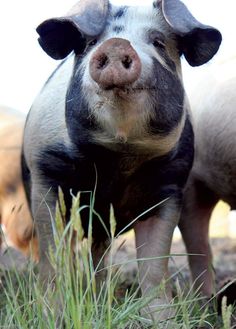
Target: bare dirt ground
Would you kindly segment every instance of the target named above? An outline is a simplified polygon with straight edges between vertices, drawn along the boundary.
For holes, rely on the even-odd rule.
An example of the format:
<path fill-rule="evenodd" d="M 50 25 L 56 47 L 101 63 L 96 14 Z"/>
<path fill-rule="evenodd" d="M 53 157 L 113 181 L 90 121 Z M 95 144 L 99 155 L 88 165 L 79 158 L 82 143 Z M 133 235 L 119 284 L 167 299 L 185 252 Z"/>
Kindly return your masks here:
<path fill-rule="evenodd" d="M 220 237 L 216 238 L 211 238 L 211 244 L 214 260 L 213 264 L 214 266 L 216 276 L 217 288 L 219 289 L 225 282 L 236 278 L 236 239 L 232 239 L 228 237 Z M 122 265 L 121 270 L 121 281 L 125 283 L 125 287 L 131 285 L 137 277 L 137 268 L 134 238 L 132 233 L 128 233 L 128 234 L 119 238 L 115 243 L 115 249 L 112 263 Z M 171 252 L 174 256 L 169 261 L 171 274 L 175 274 L 178 273 L 178 277 L 180 280 L 189 281 L 190 277 L 185 247 L 181 239 L 178 239 L 173 242 Z M 0 253 L 0 270 L 16 268 L 20 271 L 24 269 L 27 265 L 27 260 L 23 255 L 13 248 L 9 248 L 2 253 Z"/>
<path fill-rule="evenodd" d="M 213 255 L 213 265 L 215 270 L 217 283 L 218 286 L 222 284 L 225 280 L 232 279 L 236 278 L 236 239 L 232 239 L 228 237 L 219 237 L 217 238 L 211 238 L 211 244 Z M 128 281 L 132 282 L 137 271 L 137 265 L 134 260 L 136 256 L 133 236 L 129 236 L 125 238 L 121 237 L 116 243 L 116 245 L 118 250 L 115 254 L 114 259 L 114 263 L 123 263 L 126 265 L 123 267 L 124 275 Z M 181 239 L 179 239 L 174 241 L 172 245 L 171 254 L 180 256 L 175 256 L 171 257 L 170 261 L 170 265 L 171 273 L 173 274 L 178 272 L 184 278 L 189 279 L 190 277 L 185 247 Z"/>

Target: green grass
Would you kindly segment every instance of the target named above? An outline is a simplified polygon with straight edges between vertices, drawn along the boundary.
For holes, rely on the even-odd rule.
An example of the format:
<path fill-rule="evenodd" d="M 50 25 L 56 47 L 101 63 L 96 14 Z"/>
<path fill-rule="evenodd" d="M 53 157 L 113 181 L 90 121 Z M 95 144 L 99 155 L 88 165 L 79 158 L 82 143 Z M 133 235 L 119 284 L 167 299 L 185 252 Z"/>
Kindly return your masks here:
<path fill-rule="evenodd" d="M 222 319 L 218 317 L 211 303 L 207 303 L 195 293 L 191 287 L 185 287 L 176 280 L 174 285 L 175 295 L 172 306 L 175 310 L 175 314 L 171 324 L 167 325 L 163 323 L 154 325 L 140 315 L 140 310 L 154 297 L 142 298 L 136 280 L 129 290 L 122 289 L 121 274 L 124 264 L 117 266 L 113 265 L 112 252 L 114 243 L 116 224 L 111 207 L 110 226 L 110 245 L 106 253 L 106 270 L 103 282 L 98 285 L 96 278 L 98 270 L 93 267 L 91 251 L 92 233 L 92 219 L 90 223 L 88 240 L 83 240 L 83 230 L 81 226 L 79 196 L 73 198 L 70 223 L 64 228 L 63 219 L 65 212 L 62 192 L 59 192 L 59 201 L 56 212 L 55 228 L 55 236 L 56 252 L 51 254 L 51 261 L 56 273 L 54 281 L 48 284 L 46 289 L 42 289 L 35 266 L 31 263 L 24 272 L 10 271 L 2 271 L 0 287 L 0 328 L 9 329 L 47 328 L 84 329 L 116 329 L 157 328 L 178 329 L 207 328 L 232 329 L 230 323 L 231 315 L 233 311 L 231 306 L 227 307 L 224 301 L 223 306 L 223 315 Z M 73 248 L 78 252 L 72 253 L 72 239 L 74 241 Z M 164 289 L 163 285 L 156 289 Z M 91 205 L 91 219 L 93 210 Z"/>

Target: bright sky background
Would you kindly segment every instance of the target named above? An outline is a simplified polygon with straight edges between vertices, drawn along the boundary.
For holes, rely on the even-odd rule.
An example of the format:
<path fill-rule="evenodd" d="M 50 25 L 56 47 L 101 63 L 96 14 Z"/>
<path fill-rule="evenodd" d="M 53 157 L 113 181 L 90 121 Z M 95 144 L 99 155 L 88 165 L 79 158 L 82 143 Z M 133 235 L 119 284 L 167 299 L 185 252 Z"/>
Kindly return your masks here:
<path fill-rule="evenodd" d="M 58 62 L 53 60 L 44 53 L 38 44 L 35 29 L 39 23 L 48 18 L 63 15 L 77 1 L 71 0 L 0 0 L 0 40 L 1 44 L 0 53 L 0 104 L 9 106 L 24 112 L 28 111 L 34 99 L 44 82 Z M 236 7 L 236 0 L 183 0 L 188 6 L 197 19 L 207 24 L 212 25 L 220 29 L 223 35 L 223 44 L 221 50 L 214 61 L 219 61 L 226 57 L 236 55 L 236 21 L 235 17 Z M 188 84 L 195 83 L 204 68 L 189 68 L 184 62 L 184 73 Z M 112 3 L 133 4 L 146 4 L 151 0 L 113 0 Z"/>

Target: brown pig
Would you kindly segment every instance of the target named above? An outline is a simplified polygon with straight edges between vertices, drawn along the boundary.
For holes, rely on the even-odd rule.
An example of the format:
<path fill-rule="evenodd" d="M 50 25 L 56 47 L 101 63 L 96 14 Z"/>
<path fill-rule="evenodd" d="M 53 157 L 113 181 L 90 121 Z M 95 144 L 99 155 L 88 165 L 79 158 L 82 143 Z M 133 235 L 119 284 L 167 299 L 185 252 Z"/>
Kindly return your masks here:
<path fill-rule="evenodd" d="M 0 107 L 0 221 L 2 229 L 2 233 L 0 237 L 1 249 L 11 246 L 21 251 L 25 256 L 29 256 L 32 251 L 33 255 L 33 259 L 37 259 L 37 243 L 33 228 L 31 215 L 27 204 L 21 176 L 21 146 L 25 117 L 17 112 L 4 107 Z"/>

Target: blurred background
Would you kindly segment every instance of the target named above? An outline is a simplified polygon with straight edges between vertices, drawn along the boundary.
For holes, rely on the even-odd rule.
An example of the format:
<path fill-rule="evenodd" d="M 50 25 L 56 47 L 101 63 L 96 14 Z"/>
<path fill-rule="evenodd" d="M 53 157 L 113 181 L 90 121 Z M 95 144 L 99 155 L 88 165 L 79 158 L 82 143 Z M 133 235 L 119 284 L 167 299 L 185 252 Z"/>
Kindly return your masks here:
<path fill-rule="evenodd" d="M 37 40 L 37 35 L 35 28 L 44 20 L 51 17 L 63 15 L 75 2 L 75 0 L 40 0 L 42 1 L 23 0 L 19 1 L 15 0 L 2 1 L 0 3 L 0 40 L 1 44 L 0 63 L 0 105 L 5 105 L 9 107 L 14 108 L 24 113 L 27 113 L 35 97 L 49 75 L 59 63 L 46 55 L 39 46 Z M 182 0 L 189 7 L 196 18 L 204 23 L 215 26 L 222 32 L 223 38 L 222 46 L 219 52 L 210 63 L 206 64 L 202 67 L 196 68 L 189 67 L 183 58 L 183 63 L 184 79 L 187 91 L 193 89 L 201 77 L 202 73 L 208 68 L 219 62 L 236 55 L 236 44 L 235 40 L 236 22 L 235 18 L 236 0 Z M 236 236 L 236 220 L 226 219 L 229 211 L 229 207 L 221 202 L 214 213 L 214 219 L 211 223 L 211 233 L 214 235 L 225 235 Z M 145 5 L 149 0 L 112 0 L 113 3 L 118 4 Z M 227 221 L 221 221 L 223 217 Z M 235 217 L 232 213 L 230 218 Z"/>

